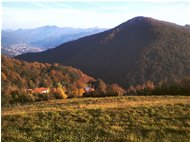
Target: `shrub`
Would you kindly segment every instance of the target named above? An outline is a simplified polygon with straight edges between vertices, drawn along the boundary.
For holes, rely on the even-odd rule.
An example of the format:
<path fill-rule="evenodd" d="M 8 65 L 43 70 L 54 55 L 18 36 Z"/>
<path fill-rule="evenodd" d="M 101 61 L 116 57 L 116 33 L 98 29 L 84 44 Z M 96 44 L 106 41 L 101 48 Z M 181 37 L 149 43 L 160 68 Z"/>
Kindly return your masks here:
<path fill-rule="evenodd" d="M 24 104 L 32 102 L 34 98 L 33 97 L 32 95 L 29 95 L 22 92 L 19 92 L 17 89 L 16 91 L 12 91 L 11 94 L 11 99 L 10 103 L 13 104 Z"/>

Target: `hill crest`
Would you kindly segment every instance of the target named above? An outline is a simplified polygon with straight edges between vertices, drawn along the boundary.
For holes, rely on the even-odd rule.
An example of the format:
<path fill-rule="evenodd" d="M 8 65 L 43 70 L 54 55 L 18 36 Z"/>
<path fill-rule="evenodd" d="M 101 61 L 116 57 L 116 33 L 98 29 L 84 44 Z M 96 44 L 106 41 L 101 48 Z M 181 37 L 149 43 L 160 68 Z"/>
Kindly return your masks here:
<path fill-rule="evenodd" d="M 124 87 L 127 87 L 131 85 L 142 84 L 149 80 L 157 84 L 163 81 L 168 82 L 186 76 L 190 76 L 190 61 L 189 63 L 190 55 L 190 33 L 187 28 L 176 24 L 145 17 L 137 17 L 123 23 L 116 27 L 107 31 L 70 42 L 61 45 L 56 48 L 39 53 L 33 54 L 27 54 L 19 56 L 16 58 L 30 61 L 34 61 L 54 63 L 57 62 L 63 64 L 70 65 L 80 69 L 83 71 L 96 78 L 101 78 L 108 83 L 112 83 L 115 82 Z"/>

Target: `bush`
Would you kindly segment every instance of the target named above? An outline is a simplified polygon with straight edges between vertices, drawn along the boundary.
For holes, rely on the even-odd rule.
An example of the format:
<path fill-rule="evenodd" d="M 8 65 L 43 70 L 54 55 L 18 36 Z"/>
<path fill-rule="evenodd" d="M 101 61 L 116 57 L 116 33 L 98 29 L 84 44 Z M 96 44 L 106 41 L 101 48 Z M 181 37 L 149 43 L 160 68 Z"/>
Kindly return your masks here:
<path fill-rule="evenodd" d="M 106 96 L 121 96 L 125 94 L 127 92 L 125 90 L 120 87 L 120 86 L 116 84 L 111 84 L 113 85 L 108 85 L 106 89 Z"/>
<path fill-rule="evenodd" d="M 34 101 L 42 101 L 53 100 L 54 98 L 55 97 L 51 94 L 47 93 L 39 94 L 41 93 L 33 93 L 34 99 Z"/>
<path fill-rule="evenodd" d="M 53 95 L 55 98 L 56 99 L 64 99 L 63 95 L 60 93 L 57 92 L 53 93 Z"/>
<path fill-rule="evenodd" d="M 34 99 L 32 95 L 25 94 L 22 92 L 16 91 L 12 91 L 11 93 L 11 97 L 10 104 L 22 104 L 31 103 L 33 100 Z"/>

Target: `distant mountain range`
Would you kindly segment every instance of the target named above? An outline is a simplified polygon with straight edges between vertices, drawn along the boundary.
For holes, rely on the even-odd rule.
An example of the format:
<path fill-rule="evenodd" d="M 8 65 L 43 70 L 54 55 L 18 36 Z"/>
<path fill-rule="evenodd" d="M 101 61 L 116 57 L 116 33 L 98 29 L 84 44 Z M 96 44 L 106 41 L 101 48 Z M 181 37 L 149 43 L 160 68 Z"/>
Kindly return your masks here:
<path fill-rule="evenodd" d="M 190 25 L 187 24 L 184 26 L 190 30 Z"/>
<path fill-rule="evenodd" d="M 190 31 L 188 25 L 184 26 L 176 25 L 176 24 L 145 17 L 136 17 L 110 30 L 97 34 L 81 38 L 77 40 L 65 43 L 55 48 L 39 53 L 31 53 L 22 55 L 15 57 L 18 59 L 25 60 L 31 62 L 35 61 L 42 62 L 53 63 L 57 62 L 66 65 L 70 65 L 79 69 L 93 77 L 102 79 L 108 83 L 112 83 L 114 82 L 126 88 L 131 85 L 142 84 L 150 80 L 157 84 L 164 82 L 170 83 L 183 77 L 190 76 Z"/>
<path fill-rule="evenodd" d="M 75 28 L 65 27 L 63 28 L 55 26 L 42 26 L 44 27 L 40 27 L 32 29 L 19 29 L 14 31 L 12 30 L 3 30 L 2 33 L 2 53 L 6 55 L 12 56 L 19 55 L 24 53 L 33 52 L 38 52 L 46 50 L 50 48 L 53 48 L 63 43 L 70 41 L 75 40 L 79 38 L 93 34 L 95 34 L 106 30 L 107 29 L 93 28 L 84 29 L 80 28 Z"/>

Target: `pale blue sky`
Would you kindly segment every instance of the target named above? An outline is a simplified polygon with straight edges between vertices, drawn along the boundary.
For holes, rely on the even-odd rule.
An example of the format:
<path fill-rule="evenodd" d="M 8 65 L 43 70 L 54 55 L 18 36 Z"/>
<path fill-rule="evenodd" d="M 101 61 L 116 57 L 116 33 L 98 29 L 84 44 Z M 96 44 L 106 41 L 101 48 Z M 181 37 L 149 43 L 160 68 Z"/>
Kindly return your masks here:
<path fill-rule="evenodd" d="M 111 28 L 136 16 L 146 16 L 151 17 L 162 20 L 173 22 L 181 25 L 190 24 L 190 2 L 187 0 L 173 0 L 157 1 L 143 0 L 111 1 L 79 1 L 49 1 L 35 1 L 31 0 L 25 1 L 13 1 L 9 0 L 8 2 L 2 1 L 2 28 L 5 29 L 29 28 L 33 28 L 46 25 L 54 25 L 62 27 L 75 27 L 88 28 L 92 27 Z"/>

